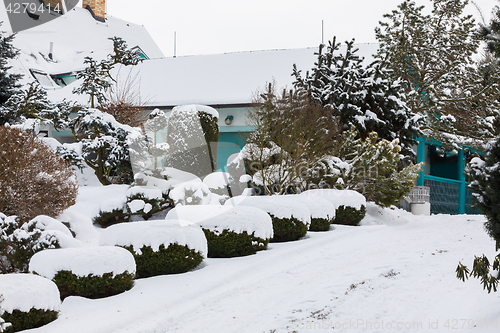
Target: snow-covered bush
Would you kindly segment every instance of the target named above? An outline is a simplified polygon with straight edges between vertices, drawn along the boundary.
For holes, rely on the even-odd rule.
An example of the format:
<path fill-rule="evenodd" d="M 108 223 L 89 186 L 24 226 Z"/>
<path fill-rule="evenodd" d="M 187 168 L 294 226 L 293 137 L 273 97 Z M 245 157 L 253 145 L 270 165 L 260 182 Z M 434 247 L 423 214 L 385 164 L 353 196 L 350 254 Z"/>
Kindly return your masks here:
<path fill-rule="evenodd" d="M 0 274 L 0 294 L 3 298 L 1 306 L 5 312 L 0 317 L 13 325 L 4 332 L 14 332 L 39 327 L 49 323 L 57 319 L 61 303 L 59 292 L 56 285 L 51 281 L 47 279 L 36 275 L 28 274 Z"/>
<path fill-rule="evenodd" d="M 136 267 L 134 259 L 130 252 L 118 247 L 108 246 L 100 247 L 87 247 L 47 250 L 39 252 L 32 257 L 29 264 L 30 272 L 42 276 L 55 282 L 60 292 L 61 299 L 71 296 L 81 296 L 94 299 L 118 294 L 132 288 Z"/>
<path fill-rule="evenodd" d="M 223 196 L 229 196 L 231 190 L 230 185 L 234 180 L 230 174 L 226 172 L 214 172 L 209 174 L 203 179 L 203 183 L 208 186 L 211 192 Z"/>
<path fill-rule="evenodd" d="M 125 222 L 129 222 L 132 216 L 140 216 L 144 219 L 147 220 L 157 213 L 173 207 L 173 203 L 168 194 L 168 189 L 165 193 L 159 188 L 155 187 L 133 186 L 127 192 L 126 202 L 120 207 L 114 208 L 110 211 L 100 211 L 98 216 L 93 218 L 93 223 L 101 225 L 103 227 L 107 227 L 114 224 Z"/>
<path fill-rule="evenodd" d="M 300 196 L 304 196 L 314 200 L 318 198 L 326 199 L 335 206 L 336 210 L 334 223 L 337 224 L 354 225 L 358 225 L 361 220 L 363 219 L 366 214 L 366 200 L 364 196 L 356 191 L 348 190 L 324 189 L 316 189 L 310 190 L 301 193 Z"/>
<path fill-rule="evenodd" d="M 271 217 L 273 225 L 273 237 L 271 242 L 283 242 L 297 240 L 305 236 L 310 225 L 311 221 L 311 214 L 307 206 L 299 202 L 293 202 L 280 196 L 240 196 L 229 199 L 224 206 L 252 206 L 263 210 L 268 213 Z"/>
<path fill-rule="evenodd" d="M 37 252 L 50 248 L 56 248 L 60 246 L 57 237 L 52 233 L 43 231 L 37 225 L 36 219 L 20 225 L 20 224 L 15 216 L 6 216 L 0 212 L 0 273 L 4 274 L 18 272 L 27 272 L 30 258 Z"/>
<path fill-rule="evenodd" d="M 282 198 L 288 199 L 292 201 L 297 201 L 307 206 L 311 213 L 311 223 L 309 227 L 309 231 L 326 231 L 330 230 L 330 225 L 335 222 L 335 217 L 336 211 L 335 207 L 332 203 L 327 200 L 323 198 L 312 198 L 308 196 L 294 195 L 286 195 Z"/>
<path fill-rule="evenodd" d="M 330 188 L 356 190 L 379 205 L 386 207 L 399 203 L 413 188 L 418 174 L 424 163 L 412 164 L 400 169 L 400 163 L 403 157 L 398 140 L 389 141 L 384 139 L 380 140 L 376 132 L 371 132 L 366 139 L 357 138 L 359 134 L 355 128 L 351 127 L 349 131 L 343 133 L 343 143 L 337 156 L 324 156 L 317 168 L 310 169 L 310 174 L 316 175 L 309 178 L 309 188 Z"/>
<path fill-rule="evenodd" d="M 216 148 L 219 134 L 218 123 L 218 112 L 214 109 L 210 107 L 198 105 L 185 105 L 175 107 L 170 114 L 167 135 L 167 143 L 169 146 L 169 153 L 164 162 L 166 166 L 175 168 L 192 173 L 200 177 L 202 177 L 216 170 L 217 153 Z"/>
<path fill-rule="evenodd" d="M 140 129 L 121 124 L 116 121 L 114 117 L 106 113 L 96 109 L 88 109 L 84 108 L 78 112 L 76 117 L 71 121 L 70 126 L 72 131 L 82 144 L 82 156 L 88 166 L 94 170 L 96 176 L 103 185 L 108 185 L 112 183 L 131 183 L 133 180 L 133 173 L 130 158 L 130 147 L 134 146 L 136 154 L 139 154 L 144 141 Z"/>
<path fill-rule="evenodd" d="M 4 296 L 0 295 L 0 333 L 6 332 L 5 331 L 6 329 L 11 326 L 11 323 L 7 323 L 2 317 L 2 316 L 4 313 L 4 311 L 2 307 L 1 306 L 1 302 L 3 301 L 3 297 Z"/>
<path fill-rule="evenodd" d="M 206 184 L 199 182 L 188 182 L 179 184 L 172 189 L 169 194 L 170 198 L 174 201 L 175 205 L 205 205 L 210 203 L 211 199 L 211 193 L 209 188 Z"/>
<path fill-rule="evenodd" d="M 65 209 L 74 204 L 78 189 L 77 180 L 74 171 L 67 167 L 64 161 L 48 146 L 39 138 L 32 133 L 22 130 L 0 126 L 0 212 L 9 215 L 17 215 L 22 222 L 26 222 L 38 215 L 45 215 L 56 217 Z"/>
<path fill-rule="evenodd" d="M 113 245 L 120 246 L 130 251 L 134 256 L 137 265 L 136 276 L 142 278 L 159 275 L 181 273 L 188 271 L 198 266 L 207 255 L 207 242 L 204 233 L 199 226 L 175 220 L 169 221 L 158 221 L 136 222 L 114 225 L 106 229 L 102 233 L 99 241 L 99 245 Z"/>
<path fill-rule="evenodd" d="M 265 250 L 269 241 L 273 238 L 273 227 L 271 217 L 264 211 L 257 208 L 245 206 L 223 206 L 205 205 L 203 206 L 178 206 L 170 211 L 167 215 L 166 220 L 184 220 L 192 222 L 200 226 L 203 230 L 207 239 L 208 245 L 208 257 L 232 257 L 243 256 L 253 254 L 260 250 Z"/>

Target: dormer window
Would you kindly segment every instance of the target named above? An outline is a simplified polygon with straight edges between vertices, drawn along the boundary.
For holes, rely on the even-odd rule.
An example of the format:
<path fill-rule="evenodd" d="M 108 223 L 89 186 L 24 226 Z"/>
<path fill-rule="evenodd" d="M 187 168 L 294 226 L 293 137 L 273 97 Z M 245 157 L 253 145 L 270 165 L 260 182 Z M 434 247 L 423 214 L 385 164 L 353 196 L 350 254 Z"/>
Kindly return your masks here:
<path fill-rule="evenodd" d="M 30 71 L 33 76 L 39 83 L 42 87 L 49 88 L 53 88 L 57 87 L 56 83 L 52 80 L 51 76 L 46 73 L 37 70 L 31 69 Z"/>
<path fill-rule="evenodd" d="M 132 51 L 136 51 L 141 59 L 148 60 L 149 60 L 149 58 L 145 53 L 139 46 L 136 46 L 132 48 Z"/>

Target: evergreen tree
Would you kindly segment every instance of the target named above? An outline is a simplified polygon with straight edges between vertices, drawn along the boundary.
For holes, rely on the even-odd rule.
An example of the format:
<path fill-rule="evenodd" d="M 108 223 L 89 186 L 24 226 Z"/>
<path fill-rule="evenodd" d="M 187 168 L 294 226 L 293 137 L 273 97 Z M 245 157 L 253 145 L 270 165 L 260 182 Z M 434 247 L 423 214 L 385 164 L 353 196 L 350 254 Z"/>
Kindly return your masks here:
<path fill-rule="evenodd" d="M 500 197 L 500 137 L 488 147 L 484 160 L 478 157 L 473 158 L 470 164 L 466 170 L 468 177 L 472 180 L 471 185 L 475 199 L 475 205 L 487 218 L 485 225 L 486 230 L 496 243 L 496 250 L 500 250 L 500 208 L 498 204 Z M 460 262 L 457 268 L 457 278 L 464 281 L 471 276 L 480 279 L 484 289 L 488 289 L 488 292 L 497 291 L 497 287 L 499 282 L 500 254 L 497 255 L 491 265 L 488 259 L 485 255 L 474 258 L 472 272 Z"/>
<path fill-rule="evenodd" d="M 9 64 L 9 60 L 16 58 L 20 52 L 12 44 L 15 35 L 5 36 L 5 32 L 0 32 L 0 107 L 3 107 L 4 103 L 9 99 L 20 86 L 17 81 L 22 77 L 22 75 L 9 73 L 9 71 L 12 67 Z M 0 116 L 0 124 L 5 123 Z"/>
<path fill-rule="evenodd" d="M 380 140 L 376 132 L 369 133 L 366 139 L 358 138 L 359 134 L 353 125 L 350 130 L 343 132 L 341 140 L 342 144 L 336 156 L 325 156 L 318 165 L 322 167 L 311 170 L 310 174 L 317 176 L 307 179 L 317 187 L 321 187 L 356 190 L 379 205 L 385 207 L 397 204 L 411 191 L 423 163 L 415 165 L 411 164 L 403 168 L 399 168 L 401 157 L 401 148 L 397 139 L 390 141 L 384 139 Z"/>
<path fill-rule="evenodd" d="M 500 7 L 496 6 L 493 11 L 493 17 L 489 25 L 480 25 L 480 34 L 482 38 L 487 44 L 487 50 L 491 53 L 497 58 L 500 58 Z"/>
<path fill-rule="evenodd" d="M 410 146 L 414 143 L 414 137 L 421 133 L 419 129 L 422 117 L 417 116 L 406 106 L 405 101 L 404 91 L 399 80 L 391 79 L 390 71 L 384 62 L 375 62 L 366 67 L 362 65 L 363 59 L 358 56 L 358 50 L 354 45 L 354 40 L 346 43 L 346 51 L 342 55 L 340 51 L 340 44 L 334 38 L 325 49 L 325 45 L 321 45 L 317 54 L 318 58 L 311 72 L 307 72 L 304 78 L 294 65 L 294 74 L 296 80 L 294 84 L 296 89 L 306 91 L 310 98 L 323 104 L 330 112 L 331 116 L 337 119 L 346 131 L 351 125 L 355 126 L 359 133 L 359 137 L 365 138 L 371 131 L 376 131 L 381 139 L 393 140 L 398 138 L 403 149 L 403 154 L 412 157 L 414 153 Z"/>
<path fill-rule="evenodd" d="M 82 143 L 82 156 L 88 166 L 94 170 L 97 177 L 103 185 L 108 185 L 114 182 L 121 183 L 130 183 L 133 178 L 133 174 L 130 159 L 129 148 L 132 140 L 136 138 L 140 139 L 142 136 L 139 129 L 118 123 L 113 116 L 96 109 L 88 109 L 84 108 L 78 112 L 76 117 L 70 122 L 70 127 L 76 140 Z"/>
<path fill-rule="evenodd" d="M 74 89 L 72 93 L 79 94 L 87 94 L 90 98 L 90 107 L 94 108 L 107 102 L 106 91 L 111 88 L 113 83 L 115 81 L 111 74 L 112 69 L 118 64 L 129 65 L 136 65 L 144 59 L 140 58 L 138 50 L 128 49 L 126 42 L 122 39 L 118 37 L 109 38 L 113 43 L 113 52 L 105 59 L 98 62 L 90 57 L 85 57 L 84 63 L 87 67 L 81 72 L 77 74 L 77 79 L 82 79 L 82 83 L 79 87 Z"/>
<path fill-rule="evenodd" d="M 458 144 L 464 144 L 463 137 L 469 137 L 476 129 L 476 121 L 462 122 L 458 120 L 471 111 L 484 89 L 483 82 L 474 75 L 474 63 L 473 58 L 479 46 L 479 39 L 472 16 L 462 14 L 469 0 L 432 0 L 433 8 L 431 14 L 423 14 L 424 7 L 416 5 L 414 1 L 406 0 L 391 13 L 384 15 L 385 20 L 375 30 L 379 45 L 377 57 L 388 64 L 393 80 L 400 79 L 407 96 L 407 103 L 413 113 L 427 116 L 427 125 L 423 128 L 425 134 L 442 141 L 446 145 L 454 145 L 459 148 Z M 476 120 L 487 117 L 487 111 L 475 108 Z"/>

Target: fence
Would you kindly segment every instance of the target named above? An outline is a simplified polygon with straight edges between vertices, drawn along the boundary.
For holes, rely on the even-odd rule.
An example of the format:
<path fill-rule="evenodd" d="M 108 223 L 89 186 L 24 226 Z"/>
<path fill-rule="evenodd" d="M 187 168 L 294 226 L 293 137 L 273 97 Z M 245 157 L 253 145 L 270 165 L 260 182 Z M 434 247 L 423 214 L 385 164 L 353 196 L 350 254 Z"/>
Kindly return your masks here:
<path fill-rule="evenodd" d="M 465 194 L 462 199 L 460 196 L 460 187 L 463 185 L 461 181 L 443 178 L 429 175 L 424 175 L 424 185 L 430 187 L 430 192 L 431 214 L 459 214 L 463 212 L 466 214 L 480 214 L 480 211 L 472 207 L 473 200 L 472 199 L 472 191 L 467 187 L 468 183 L 465 183 Z"/>

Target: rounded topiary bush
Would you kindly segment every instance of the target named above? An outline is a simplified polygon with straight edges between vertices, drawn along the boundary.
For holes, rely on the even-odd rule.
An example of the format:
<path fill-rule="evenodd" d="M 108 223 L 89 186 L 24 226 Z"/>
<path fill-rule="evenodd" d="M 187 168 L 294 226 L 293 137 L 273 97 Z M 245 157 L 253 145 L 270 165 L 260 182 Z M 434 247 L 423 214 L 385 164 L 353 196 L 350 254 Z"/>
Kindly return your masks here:
<path fill-rule="evenodd" d="M 348 206 L 342 206 L 337 207 L 336 215 L 337 214 L 334 222 L 335 224 L 350 225 L 357 226 L 361 220 L 365 217 L 366 213 L 366 207 L 362 206 L 358 209 Z"/>
<path fill-rule="evenodd" d="M 199 226 L 176 220 L 156 221 L 134 222 L 114 225 L 104 230 L 101 234 L 99 245 L 114 245 L 124 247 L 134 256 L 137 266 L 137 272 L 136 277 L 142 278 L 159 275 L 181 273 L 186 272 L 198 266 L 207 255 L 207 242 L 204 233 Z"/>
<path fill-rule="evenodd" d="M 208 257 L 231 257 L 244 256 L 254 254 L 258 251 L 267 249 L 267 245 L 273 236 L 273 225 L 270 216 L 264 211 L 257 208 L 245 206 L 239 206 L 235 207 L 229 206 L 205 205 L 201 206 L 178 206 L 169 212 L 167 219 L 176 219 L 187 220 L 200 226 L 203 230 L 207 239 L 208 247 Z"/>
<path fill-rule="evenodd" d="M 309 227 L 309 231 L 326 231 L 330 230 L 330 225 L 334 223 L 336 211 L 335 206 L 327 200 L 322 198 L 317 197 L 313 198 L 307 196 L 295 195 L 286 195 L 281 197 L 289 200 L 294 201 L 300 202 L 308 207 L 311 213 L 311 223 Z"/>
<path fill-rule="evenodd" d="M 61 304 L 59 292 L 57 286 L 51 281 L 42 277 L 30 274 L 0 274 L 0 296 L 2 300 L 1 305 L 4 312 L 1 316 L 4 320 L 12 325 L 6 329 L 7 333 L 40 327 L 57 319 Z"/>
<path fill-rule="evenodd" d="M 78 186 L 75 172 L 67 166 L 63 159 L 58 155 L 38 137 L 32 133 L 24 130 L 0 126 L 0 213 L 17 216 L 21 222 L 26 222 L 39 215 L 57 216 L 64 210 L 74 204 L 78 191 Z"/>
<path fill-rule="evenodd" d="M 332 223 L 347 225 L 359 225 L 359 222 L 366 216 L 366 200 L 364 196 L 356 191 L 348 190 L 326 189 L 315 189 L 311 190 L 307 190 L 299 195 L 312 199 L 311 200 L 325 199 L 334 205 L 336 209 L 335 219 Z"/>
<path fill-rule="evenodd" d="M 286 199 L 281 196 L 241 196 L 232 198 L 224 204 L 228 206 L 249 206 L 258 208 L 268 213 L 272 219 L 273 229 L 273 237 L 270 242 L 284 242 L 297 240 L 305 236 L 310 225 L 311 221 L 311 213 L 307 206 L 299 202 Z"/>
<path fill-rule="evenodd" d="M 43 276 L 55 282 L 60 292 L 61 299 L 71 296 L 80 296 L 95 299 L 115 295 L 132 288 L 136 265 L 133 256 L 127 251 L 119 247 L 107 246 L 100 247 L 56 249 L 39 252 L 32 257 L 30 263 L 30 272 Z"/>
<path fill-rule="evenodd" d="M 151 246 L 143 246 L 139 251 L 135 251 L 132 245 L 123 247 L 132 253 L 137 263 L 137 277 L 140 278 L 162 275 L 183 273 L 191 270 L 198 266 L 203 261 L 203 255 L 195 250 L 191 249 L 187 246 L 174 243 L 165 248 L 165 244 L 160 244 L 158 248 L 154 250 Z"/>

